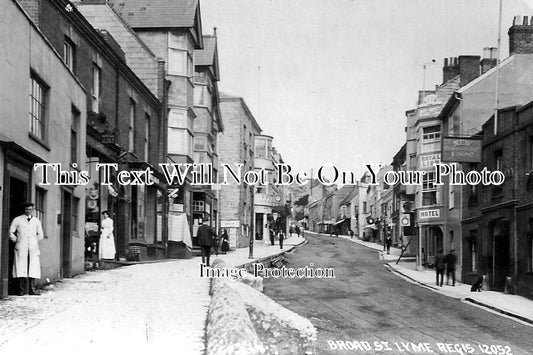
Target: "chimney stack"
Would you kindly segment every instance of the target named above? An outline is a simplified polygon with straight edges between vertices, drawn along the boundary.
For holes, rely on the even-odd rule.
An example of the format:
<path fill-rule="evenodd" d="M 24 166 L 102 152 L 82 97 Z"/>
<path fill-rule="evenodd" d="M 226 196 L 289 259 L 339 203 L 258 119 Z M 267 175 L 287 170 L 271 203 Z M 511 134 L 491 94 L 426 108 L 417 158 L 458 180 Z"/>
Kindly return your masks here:
<path fill-rule="evenodd" d="M 483 74 L 489 70 L 497 65 L 498 55 L 498 48 L 494 47 L 485 47 L 483 51 L 483 57 L 481 61 L 481 74 Z"/>
<path fill-rule="evenodd" d="M 478 77 L 480 74 L 480 56 L 474 56 L 470 55 L 466 56 L 462 55 L 464 56 L 459 56 L 459 65 L 460 83 L 460 87 L 462 87 Z"/>
<path fill-rule="evenodd" d="M 515 16 L 513 21 L 513 25 L 509 29 L 508 33 L 509 37 L 509 51 L 510 55 L 517 54 L 533 54 L 533 15 L 531 18 L 531 22 L 529 16 Z"/>
<path fill-rule="evenodd" d="M 458 58 L 456 57 L 454 58 L 444 58 L 443 75 L 443 83 L 445 83 L 450 80 L 459 75 L 459 71 Z"/>

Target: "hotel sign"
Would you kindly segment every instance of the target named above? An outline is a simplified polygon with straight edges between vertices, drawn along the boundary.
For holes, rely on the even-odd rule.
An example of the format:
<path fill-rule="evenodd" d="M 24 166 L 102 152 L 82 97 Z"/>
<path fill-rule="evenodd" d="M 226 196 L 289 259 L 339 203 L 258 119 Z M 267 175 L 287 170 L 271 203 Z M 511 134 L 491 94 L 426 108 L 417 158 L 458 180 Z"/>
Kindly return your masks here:
<path fill-rule="evenodd" d="M 480 138 L 472 138 L 442 137 L 442 161 L 445 162 L 472 163 L 477 163 L 481 162 L 482 143 Z"/>
<path fill-rule="evenodd" d="M 441 208 L 432 208 L 428 209 L 418 210 L 418 221 L 423 222 L 431 220 L 440 219 L 441 217 Z"/>

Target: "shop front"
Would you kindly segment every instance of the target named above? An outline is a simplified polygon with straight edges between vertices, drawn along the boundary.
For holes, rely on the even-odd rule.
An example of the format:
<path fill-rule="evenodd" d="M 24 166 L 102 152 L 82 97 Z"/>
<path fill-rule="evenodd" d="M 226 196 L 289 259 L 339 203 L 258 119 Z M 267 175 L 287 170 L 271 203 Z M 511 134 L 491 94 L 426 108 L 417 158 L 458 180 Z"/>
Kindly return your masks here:
<path fill-rule="evenodd" d="M 438 250 L 444 249 L 443 226 L 444 224 L 442 212 L 442 207 L 430 207 L 426 208 L 422 208 L 417 211 L 418 235 L 418 254 L 417 252 L 418 265 L 424 267 L 434 267 L 435 259 Z"/>

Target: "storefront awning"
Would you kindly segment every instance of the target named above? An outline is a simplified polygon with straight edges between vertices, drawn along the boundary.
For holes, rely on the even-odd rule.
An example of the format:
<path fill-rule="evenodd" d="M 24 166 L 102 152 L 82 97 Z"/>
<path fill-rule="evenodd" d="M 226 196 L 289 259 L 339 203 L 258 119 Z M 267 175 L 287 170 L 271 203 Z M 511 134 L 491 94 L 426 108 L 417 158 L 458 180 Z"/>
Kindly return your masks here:
<path fill-rule="evenodd" d="M 344 218 L 342 219 L 341 219 L 337 221 L 334 223 L 332 224 L 337 225 L 338 225 L 342 223 L 347 220 L 349 220 L 349 218 Z"/>

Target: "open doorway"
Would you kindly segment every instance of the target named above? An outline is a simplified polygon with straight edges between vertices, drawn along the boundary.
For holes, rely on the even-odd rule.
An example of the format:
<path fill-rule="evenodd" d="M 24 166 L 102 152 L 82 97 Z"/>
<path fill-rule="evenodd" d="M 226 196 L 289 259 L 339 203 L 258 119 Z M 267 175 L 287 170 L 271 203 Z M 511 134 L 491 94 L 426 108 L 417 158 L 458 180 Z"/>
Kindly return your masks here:
<path fill-rule="evenodd" d="M 2 278 L 7 277 L 8 281 L 8 294 L 17 294 L 18 288 L 16 280 L 12 277 L 14 254 L 15 243 L 9 240 L 9 230 L 12 220 L 16 217 L 24 213 L 21 204 L 28 200 L 28 183 L 22 179 L 12 176 L 8 176 L 8 183 L 5 187 L 8 193 L 7 209 L 4 210 L 4 237 L 8 239 L 8 260 L 7 275 L 2 275 Z"/>
<path fill-rule="evenodd" d="M 62 217 L 61 222 L 61 278 L 66 277 L 67 278 L 71 277 L 71 254 L 72 218 L 72 195 L 69 191 L 62 189 L 61 215 Z"/>
<path fill-rule="evenodd" d="M 492 250 L 493 256 L 491 273 L 493 278 L 492 287 L 493 290 L 504 291 L 506 277 L 510 275 L 511 270 L 510 263 L 511 262 L 510 255 L 510 230 L 509 221 L 499 220 L 493 223 L 491 228 L 492 242 Z"/>

